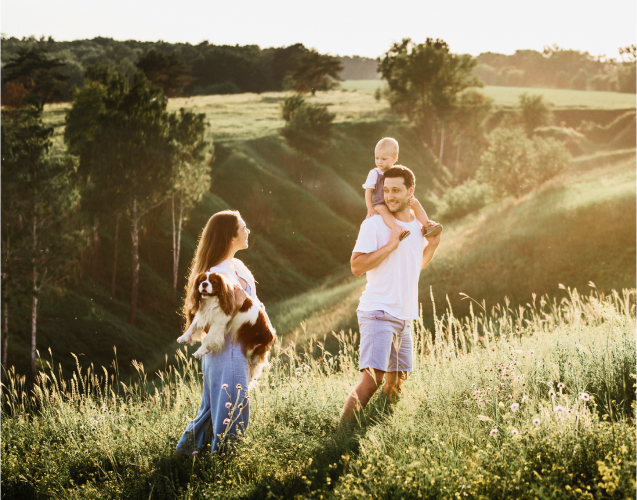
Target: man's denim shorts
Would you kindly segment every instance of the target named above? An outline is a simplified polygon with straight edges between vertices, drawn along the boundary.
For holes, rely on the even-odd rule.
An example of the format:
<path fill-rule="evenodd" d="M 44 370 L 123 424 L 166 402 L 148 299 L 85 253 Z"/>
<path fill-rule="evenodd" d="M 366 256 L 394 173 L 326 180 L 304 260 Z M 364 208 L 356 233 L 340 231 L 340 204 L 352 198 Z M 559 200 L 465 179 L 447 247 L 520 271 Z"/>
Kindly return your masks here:
<path fill-rule="evenodd" d="M 410 321 L 401 320 L 381 310 L 373 311 L 357 311 L 360 331 L 360 371 L 369 367 L 386 372 L 405 372 L 412 371 L 412 339 L 410 329 Z"/>

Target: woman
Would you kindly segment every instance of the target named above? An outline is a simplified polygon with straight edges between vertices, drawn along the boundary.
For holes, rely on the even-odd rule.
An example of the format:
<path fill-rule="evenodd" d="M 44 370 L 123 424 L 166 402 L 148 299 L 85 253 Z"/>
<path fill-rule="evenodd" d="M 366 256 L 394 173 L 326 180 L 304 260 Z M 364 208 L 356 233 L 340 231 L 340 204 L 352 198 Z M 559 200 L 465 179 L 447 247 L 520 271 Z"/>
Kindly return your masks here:
<path fill-rule="evenodd" d="M 223 352 L 215 354 L 209 353 L 202 358 L 203 384 L 202 402 L 197 416 L 187 427 L 177 445 L 177 453 L 188 455 L 210 442 L 210 430 L 214 433 L 211 452 L 216 451 L 231 436 L 244 433 L 249 421 L 248 388 L 249 374 L 249 365 L 240 345 L 232 343 L 229 336 L 225 338 L 225 347 Z M 255 281 L 251 273 L 243 263 L 234 257 L 236 252 L 248 247 L 249 230 L 238 212 L 229 210 L 217 213 L 210 218 L 203 231 L 191 267 L 183 313 L 189 327 L 195 314 L 194 281 L 200 273 L 209 270 L 223 275 L 226 280 L 235 286 L 235 295 L 238 304 L 242 304 L 246 295 L 256 299 Z"/>

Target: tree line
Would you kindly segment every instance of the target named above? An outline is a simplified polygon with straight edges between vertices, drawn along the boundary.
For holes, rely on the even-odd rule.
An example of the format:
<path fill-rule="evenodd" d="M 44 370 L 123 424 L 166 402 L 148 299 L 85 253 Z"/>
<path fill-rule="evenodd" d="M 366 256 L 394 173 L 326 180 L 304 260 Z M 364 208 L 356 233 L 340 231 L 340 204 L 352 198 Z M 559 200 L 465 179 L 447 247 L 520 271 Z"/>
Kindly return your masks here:
<path fill-rule="evenodd" d="M 542 52 L 531 50 L 517 50 L 513 55 L 507 55 L 489 52 L 480 54 L 477 58 L 476 75 L 488 85 L 506 86 L 555 88 L 583 90 L 614 91 L 635 93 L 635 45 L 619 48 L 621 60 L 601 56 L 593 56 L 589 52 L 566 49 L 554 45 L 545 47 Z"/>
<path fill-rule="evenodd" d="M 181 43 L 122 41 L 99 37 L 94 39 L 59 42 L 50 38 L 46 39 L 2 37 L 3 74 L 8 62 L 21 58 L 33 58 L 34 53 L 48 60 L 52 70 L 57 68 L 58 80 L 52 90 L 51 100 L 71 100 L 73 89 L 83 86 L 87 68 L 97 64 L 113 67 L 117 72 L 130 78 L 141 69 L 151 81 L 162 88 L 167 97 L 248 92 L 278 91 L 304 84 L 299 79 L 299 73 L 309 66 L 318 64 L 331 65 L 331 79 L 338 80 L 343 67 L 339 58 L 319 53 L 299 43 L 284 47 L 264 48 L 254 45 L 240 46 L 214 45 L 206 41 L 196 45 Z M 15 82 L 3 78 L 3 96 L 19 91 L 12 86 Z M 321 87 L 314 90 L 325 90 Z"/>

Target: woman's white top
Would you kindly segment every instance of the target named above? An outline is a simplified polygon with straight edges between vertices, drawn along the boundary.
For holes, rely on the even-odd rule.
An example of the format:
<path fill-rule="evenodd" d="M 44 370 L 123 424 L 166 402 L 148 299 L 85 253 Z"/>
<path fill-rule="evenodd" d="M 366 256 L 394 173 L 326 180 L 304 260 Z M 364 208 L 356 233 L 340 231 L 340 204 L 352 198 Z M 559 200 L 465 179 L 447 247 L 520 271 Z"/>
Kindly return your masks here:
<path fill-rule="evenodd" d="M 232 262 L 225 260 L 219 264 L 210 268 L 209 272 L 213 272 L 221 274 L 228 280 L 229 284 L 233 285 L 237 284 L 243 287 L 238 278 L 244 279 L 250 289 L 245 288 L 248 294 L 251 298 L 258 300 L 256 293 L 256 285 L 253 275 L 243 262 L 233 257 Z"/>

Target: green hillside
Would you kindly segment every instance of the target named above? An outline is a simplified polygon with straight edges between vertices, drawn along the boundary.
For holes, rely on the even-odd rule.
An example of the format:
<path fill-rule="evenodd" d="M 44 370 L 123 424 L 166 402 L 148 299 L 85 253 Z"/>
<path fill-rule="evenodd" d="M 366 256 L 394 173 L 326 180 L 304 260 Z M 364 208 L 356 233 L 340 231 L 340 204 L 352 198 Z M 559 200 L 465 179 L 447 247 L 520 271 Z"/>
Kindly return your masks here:
<path fill-rule="evenodd" d="M 568 172 L 520 200 L 507 199 L 445 226 L 442 242 L 433 261 L 420 275 L 419 295 L 426 321 L 433 313 L 430 292 L 432 288 L 438 310 L 445 309 L 447 296 L 456 314 L 464 315 L 469 313 L 469 301 L 459 294 L 465 294 L 479 301 L 484 300 L 488 309 L 507 298 L 515 305 L 532 301 L 532 295 L 557 294 L 560 284 L 585 290 L 591 281 L 601 291 L 635 286 L 636 266 L 635 149 L 615 154 L 583 157 L 573 162 Z M 276 309 L 283 325 L 289 325 L 293 317 L 298 323 L 289 331 L 302 338 L 321 337 L 335 330 L 357 327 L 355 307 L 366 282 L 362 279 L 351 279 L 328 291 L 310 292 L 287 302 L 291 304 L 318 303 L 314 310 L 303 309 L 305 316 Z M 297 325 L 302 319 L 305 323 L 304 330 Z"/>
<path fill-rule="evenodd" d="M 377 102 L 369 93 L 354 91 L 321 92 L 310 101 L 327 105 L 337 114 L 332 145 L 319 158 L 300 169 L 297 157 L 279 135 L 281 93 L 235 95 L 172 99 L 168 106 L 176 111 L 181 105 L 207 113 L 211 135 L 216 148 L 210 192 L 191 213 L 184 227 L 178 291 L 182 291 L 199 232 L 212 213 L 227 208 L 239 209 L 251 230 L 251 248 L 240 255 L 257 277 L 260 298 L 266 303 L 279 334 L 305 338 L 355 326 L 355 307 L 365 280 L 350 277 L 348 262 L 359 225 L 366 213 L 361 185 L 373 162 L 373 146 L 383 136 L 395 136 L 401 144 L 400 162 L 412 168 L 418 178 L 416 196 L 426 201 L 439 172 L 436 159 L 423 145 L 412 126 L 399 117 L 388 115 L 385 102 Z M 635 116 L 618 109 L 562 109 L 568 120 L 591 121 L 577 131 L 563 127 L 550 127 L 545 134 L 562 138 L 569 133 L 574 155 L 590 154 L 574 162 L 571 172 L 523 199 L 493 205 L 463 221 L 446 224 L 444 242 L 436 259 L 422 277 L 421 292 L 424 299 L 431 284 L 440 301 L 448 293 L 455 307 L 466 307 L 467 302 L 459 302 L 460 291 L 493 302 L 507 295 L 513 300 L 528 301 L 531 293 L 552 292 L 559 282 L 580 286 L 592 279 L 600 288 L 634 285 L 634 187 L 630 165 L 634 143 Z M 41 352 L 52 346 L 56 360 L 68 368 L 75 364 L 70 352 L 80 355 L 82 364 L 109 365 L 113 359 L 112 346 L 117 344 L 119 365 L 125 372 L 134 358 L 151 368 L 162 366 L 166 355 L 174 351 L 182 323 L 177 311 L 181 299 L 171 301 L 172 239 L 169 204 L 165 204 L 147 216 L 139 250 L 142 261 L 138 324 L 134 328 L 126 323 L 130 286 L 130 241 L 125 232 L 119 241 L 116 297 L 110 296 L 115 218 L 101 218 L 97 266 L 91 271 L 89 248 L 79 258 L 73 285 L 43 300 L 39 323 L 38 346 Z M 16 303 L 12 305 L 8 364 L 26 372 L 29 344 L 29 303 Z M 64 117 L 69 105 L 46 106 L 45 121 L 56 128 L 55 145 L 61 148 Z M 596 226 L 598 213 L 612 232 L 608 238 L 592 240 L 581 227 Z M 590 156 L 594 151 L 609 152 L 623 147 L 625 151 L 611 156 Z M 593 94 L 580 92 L 582 99 Z"/>

